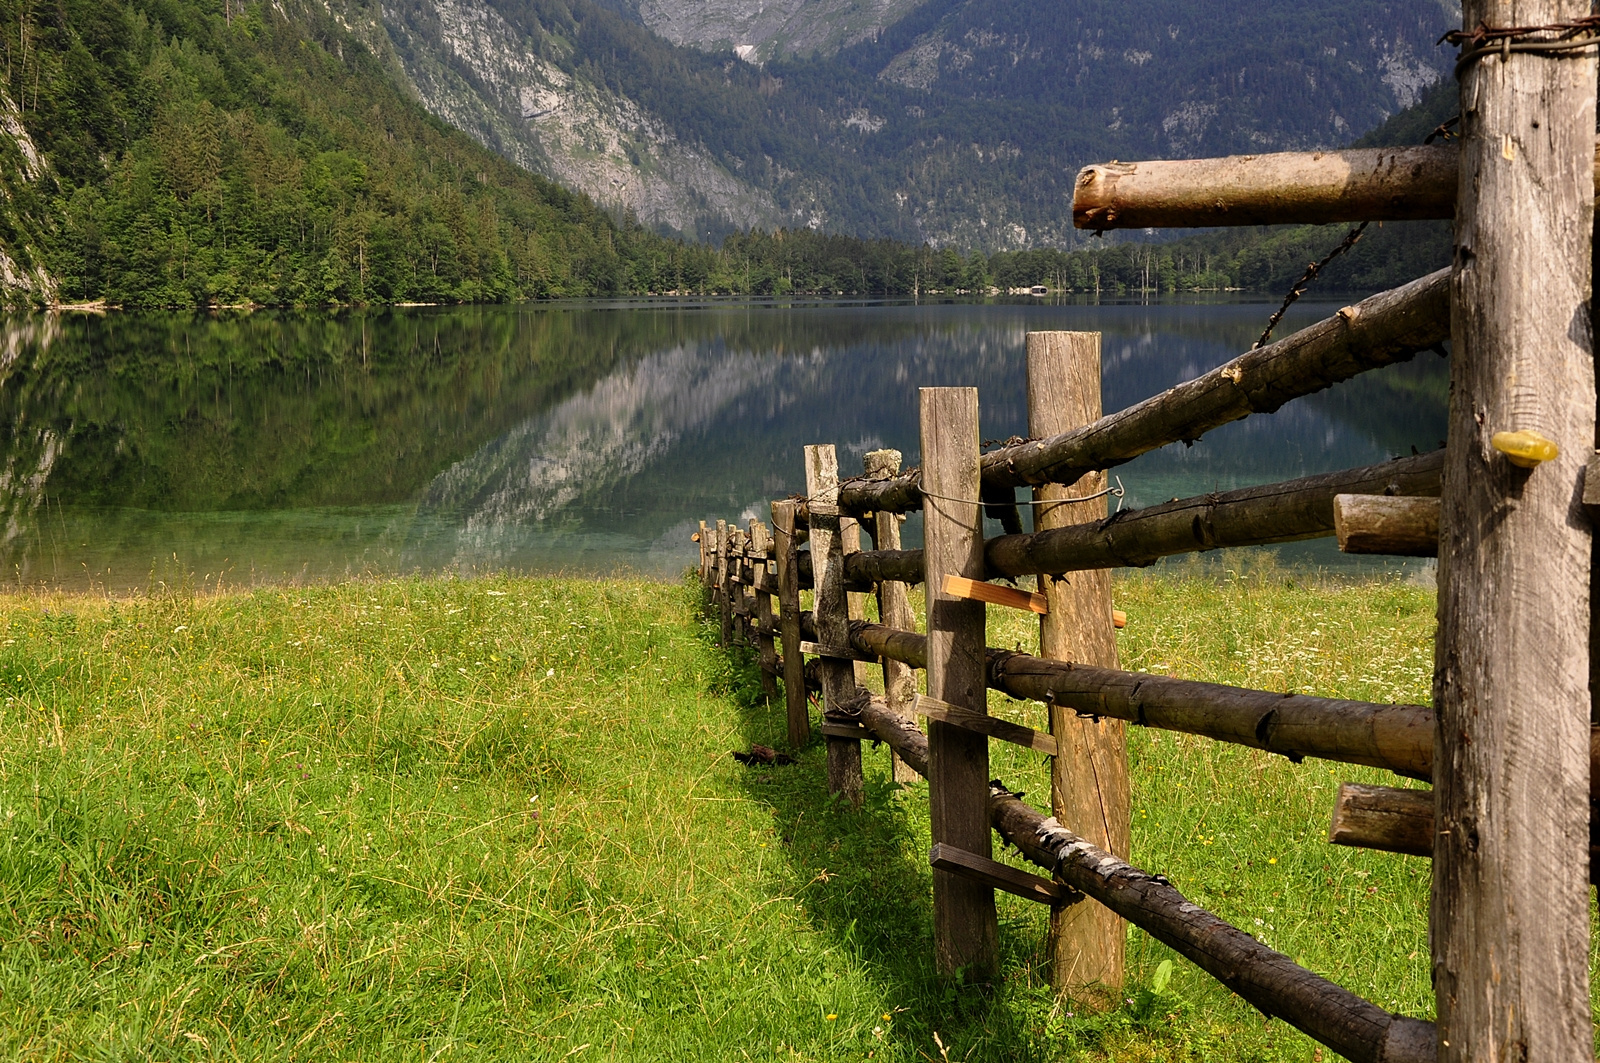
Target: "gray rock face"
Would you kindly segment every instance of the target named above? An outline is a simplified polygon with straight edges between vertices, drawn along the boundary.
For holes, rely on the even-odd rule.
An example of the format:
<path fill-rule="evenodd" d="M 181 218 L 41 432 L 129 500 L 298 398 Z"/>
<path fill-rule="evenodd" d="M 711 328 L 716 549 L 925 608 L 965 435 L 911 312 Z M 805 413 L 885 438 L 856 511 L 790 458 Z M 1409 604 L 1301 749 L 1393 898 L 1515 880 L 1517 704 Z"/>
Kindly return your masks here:
<path fill-rule="evenodd" d="M 832 54 L 842 47 L 870 39 L 924 1 L 921 0 L 709 0 L 634 0 L 634 8 L 647 27 L 671 42 L 710 51 L 735 51 L 748 61 L 765 61 L 780 57 Z"/>
<path fill-rule="evenodd" d="M 734 176 L 696 145 L 680 141 L 653 116 L 627 98 L 567 70 L 547 56 L 561 45 L 553 36 L 525 33 L 503 16 L 491 0 L 423 0 L 410 4 L 384 3 L 382 18 L 408 80 L 427 109 L 528 169 L 583 192 L 608 209 L 630 211 L 648 226 L 693 236 L 709 223 L 716 229 L 777 226 L 787 221 L 770 194 Z"/>

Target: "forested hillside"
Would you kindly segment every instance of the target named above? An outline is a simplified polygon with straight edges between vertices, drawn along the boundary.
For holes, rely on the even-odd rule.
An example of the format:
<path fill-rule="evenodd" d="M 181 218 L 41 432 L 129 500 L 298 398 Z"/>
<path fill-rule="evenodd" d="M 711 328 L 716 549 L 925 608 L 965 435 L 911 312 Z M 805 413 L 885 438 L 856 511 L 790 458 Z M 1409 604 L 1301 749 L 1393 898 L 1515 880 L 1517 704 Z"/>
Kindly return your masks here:
<path fill-rule="evenodd" d="M 189 0 L 68 0 L 47 6 L 0 0 L 7 37 L 2 173 L 7 199 L 0 239 L 19 270 L 47 270 L 47 280 L 8 287 L 36 298 L 103 299 L 123 305 L 471 300 L 616 293 L 653 287 L 650 270 L 670 264 L 676 247 L 635 225 L 620 225 L 591 203 L 488 152 L 405 97 L 383 58 L 318 8 Z"/>
<path fill-rule="evenodd" d="M 967 245 L 859 239 L 801 225 L 734 233 L 718 245 L 663 239 L 613 204 L 609 210 L 506 161 L 429 114 L 402 91 L 401 60 L 358 11 L 227 3 L 218 11 L 193 0 L 68 0 L 49 8 L 0 0 L 8 60 L 0 105 L 0 276 L 10 303 L 97 300 L 128 307 L 474 301 L 634 293 L 926 295 L 1034 285 L 1106 294 L 1228 287 L 1280 290 L 1343 235 L 1334 228 L 1233 231 L 1187 237 L 1175 243 L 975 252 Z M 873 168 L 801 137 L 781 121 L 768 128 L 767 101 L 802 98 L 743 92 L 739 85 L 773 75 L 740 62 L 719 82 L 707 56 L 668 47 L 625 18 L 583 22 L 552 0 L 519 0 L 526 15 L 563 29 L 567 57 L 588 55 L 586 71 L 679 122 L 712 130 L 706 150 L 747 159 L 745 170 L 763 180 L 789 180 L 779 157 L 834 171 L 872 211 Z M 1449 245 L 1443 228 L 1378 227 L 1322 281 L 1326 289 L 1376 289 L 1437 267 Z M 1454 97 L 1444 89 L 1373 135 L 1405 140 L 1436 124 Z M 600 55 L 657 57 L 663 67 L 594 60 Z M 695 80 L 705 91 L 674 96 L 661 87 Z"/>

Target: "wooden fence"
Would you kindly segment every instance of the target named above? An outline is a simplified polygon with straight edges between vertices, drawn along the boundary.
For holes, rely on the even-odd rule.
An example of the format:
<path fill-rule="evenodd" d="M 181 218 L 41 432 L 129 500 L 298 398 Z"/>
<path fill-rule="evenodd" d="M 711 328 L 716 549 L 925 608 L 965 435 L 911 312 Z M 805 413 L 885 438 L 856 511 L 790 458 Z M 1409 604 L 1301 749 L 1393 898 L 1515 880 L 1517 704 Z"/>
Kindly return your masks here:
<path fill-rule="evenodd" d="M 1080 174 L 1075 218 L 1092 228 L 1456 217 L 1454 266 L 1347 307 L 1325 320 L 1121 411 L 1101 415 L 1098 333 L 1031 333 L 1027 339 L 1030 439 L 980 454 L 976 388 L 921 389 L 921 469 L 902 472 L 896 451 L 869 453 L 862 474 L 841 478 L 833 446 L 805 447 L 806 495 L 771 503 L 771 523 L 701 525 L 701 573 L 720 612 L 723 641 L 757 646 L 766 694 L 783 697 L 792 746 L 811 740 L 807 690 L 821 692 L 830 790 L 859 805 L 863 738 L 889 746 L 897 776 L 929 779 L 936 953 L 940 969 L 992 972 L 998 963 L 995 888 L 1051 906 L 1053 975 L 1062 987 L 1120 986 L 1124 919 L 1171 946 L 1253 1004 L 1355 1061 L 1594 1059 L 1588 983 L 1592 717 L 1591 533 L 1587 506 L 1600 503 L 1584 472 L 1596 450 L 1591 272 L 1596 88 L 1593 48 L 1545 46 L 1593 31 L 1571 2 L 1519 5 L 1516 30 L 1483 30 L 1464 44 L 1461 140 L 1385 158 L 1340 152 L 1092 167 Z M 1307 970 L 1186 899 L 1164 878 L 1128 864 L 1128 790 L 1124 725 L 1181 731 L 1282 754 L 1374 766 L 1435 785 L 1432 792 L 1346 784 L 1337 798 L 1329 841 L 1433 856 L 1430 937 L 1438 1022 L 1393 1015 Z M 1321 537 L 1356 552 L 1439 556 L 1439 623 L 1432 708 L 1281 694 L 1123 671 L 1117 667 L 1107 570 L 1192 551 Z M 1442 344 L 1452 341 L 1450 431 L 1444 451 L 1105 516 L 1105 469 Z M 1050 816 L 990 780 L 988 741 L 1011 741 L 1053 755 Z M 1040 613 L 1040 655 L 985 648 L 985 602 Z M 987 716 L 987 689 L 1049 706 L 1049 734 Z M 1510 25 L 1510 5 L 1468 0 L 1465 24 Z M 992 860 L 993 832 L 1049 874 L 1034 875 Z M 898 515 L 923 510 L 926 547 L 901 550 Z M 1032 488 L 1037 530 L 1024 535 L 1016 509 L 1015 488 Z M 925 586 L 927 635 L 915 634 L 906 587 Z M 1001 519 L 1007 534 L 984 540 L 982 514 Z M 864 620 L 864 594 L 877 594 L 881 624 Z M 882 666 L 884 695 L 867 691 L 867 669 Z M 1033 575 L 1037 593 L 990 582 Z M 910 670 L 925 669 L 927 695 L 917 695 Z"/>

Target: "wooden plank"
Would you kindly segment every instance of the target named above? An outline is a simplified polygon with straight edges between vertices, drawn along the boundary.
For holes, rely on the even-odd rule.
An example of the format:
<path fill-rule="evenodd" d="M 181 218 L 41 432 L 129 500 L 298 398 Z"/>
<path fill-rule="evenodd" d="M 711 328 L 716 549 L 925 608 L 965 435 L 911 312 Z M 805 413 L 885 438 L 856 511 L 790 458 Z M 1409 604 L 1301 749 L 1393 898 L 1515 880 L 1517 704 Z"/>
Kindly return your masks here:
<path fill-rule="evenodd" d="M 1430 557 L 1437 556 L 1440 504 L 1437 498 L 1353 494 L 1338 494 L 1332 500 L 1335 531 L 1341 551 L 1348 553 Z"/>
<path fill-rule="evenodd" d="M 732 645 L 733 620 L 729 578 L 730 556 L 729 528 L 725 519 L 717 519 L 714 539 L 717 547 L 716 564 L 716 586 L 715 593 L 720 613 L 721 625 L 719 645 L 725 648 Z"/>
<path fill-rule="evenodd" d="M 1109 852 L 1126 856 L 1130 846 L 1130 788 L 1124 721 L 1108 716 L 1082 718 L 1068 705 L 1050 702 L 1050 729 L 1061 750 L 1052 763 L 1051 810 L 1059 821 L 1073 824 L 1081 836 Z M 1060 434 L 1097 421 L 1101 415 L 1101 336 L 1097 332 L 1029 332 L 1026 338 L 1029 433 L 1036 437 Z M 1049 605 L 1040 611 L 1040 657 L 1113 670 L 1118 666 L 1109 572 L 1103 569 L 1070 573 L 1059 569 L 1037 576 L 1039 588 Z M 1126 928 L 1116 914 L 1098 904 L 1054 911 L 1049 942 L 1052 985 L 1058 992 L 1102 1008 L 1117 1005 L 1124 976 Z M 1034 489 L 1035 500 L 1059 503 L 1036 507 L 1036 528 L 1043 533 L 1106 519 L 1107 498 L 1067 501 L 1102 491 L 1107 485 L 1107 474 L 1095 471 L 1069 488 L 1048 484 Z"/>
<path fill-rule="evenodd" d="M 977 503 L 945 500 L 979 498 L 978 397 L 975 388 L 922 388 L 919 396 L 923 481 L 933 498 L 925 509 L 928 693 L 938 700 L 979 713 L 985 708 L 985 608 L 982 602 L 954 597 L 942 590 L 944 574 L 974 579 L 983 575 L 981 515 Z M 989 768 L 987 740 L 984 736 L 937 721 L 929 722 L 929 797 L 932 839 L 986 858 L 993 854 L 987 811 Z M 988 978 L 998 973 L 997 916 L 992 888 L 944 871 L 934 871 L 934 930 L 936 967 L 947 976 L 965 969 L 969 977 Z"/>
<path fill-rule="evenodd" d="M 1434 796 L 1431 790 L 1402 789 L 1345 782 L 1340 786 L 1331 819 L 1328 840 L 1332 844 L 1367 848 L 1413 855 L 1432 856 L 1434 845 Z"/>
<path fill-rule="evenodd" d="M 903 581 L 886 580 L 875 582 L 881 622 L 904 630 L 913 630 L 917 624 L 910 601 L 908 584 Z M 910 710 L 916 691 L 913 670 L 902 662 L 886 657 L 882 659 L 885 701 L 889 708 L 911 720 Z M 898 551 L 901 546 L 901 524 L 904 518 L 898 514 L 880 511 L 868 517 L 876 550 Z M 865 476 L 874 479 L 886 479 L 899 473 L 903 459 L 900 450 L 883 449 L 865 453 L 863 460 Z M 896 783 L 909 784 L 918 778 L 917 772 L 891 747 L 891 774 Z M 851 559 L 846 560 L 846 570 L 848 575 Z M 921 579 L 920 565 L 916 580 Z"/>
<path fill-rule="evenodd" d="M 754 614 L 752 632 L 756 644 L 761 671 L 763 699 L 769 704 L 775 699 L 777 692 L 775 661 L 777 654 L 773 637 L 772 612 L 772 599 L 768 583 L 768 558 L 771 548 L 771 539 L 766 525 L 752 517 L 749 523 L 750 551 L 753 567 L 752 581 Z"/>
<path fill-rule="evenodd" d="M 1595 375 L 1589 323 L 1596 72 L 1594 51 L 1586 49 L 1562 58 L 1518 52 L 1466 65 L 1461 72 L 1461 162 L 1455 237 L 1449 443 L 1442 498 L 1434 703 L 1437 714 L 1434 784 L 1438 817 L 1429 927 L 1441 1062 L 1497 1060 L 1586 1061 L 1594 1058 L 1589 989 L 1588 794 L 1590 522 L 1581 505 L 1580 476 L 1595 442 Z M 1464 0 L 1463 26 L 1537 26 L 1587 15 L 1590 6 L 1577 0 Z M 1495 433 L 1530 429 L 1559 444 L 1560 455 L 1531 469 L 1519 468 L 1491 446 Z"/>
<path fill-rule="evenodd" d="M 1081 899 L 1083 895 L 1049 879 L 965 851 L 943 843 L 935 843 L 930 852 L 930 865 L 937 869 L 951 872 L 1029 900 L 1050 905 L 1065 906 Z"/>
<path fill-rule="evenodd" d="M 1022 746 L 1053 756 L 1058 754 L 1058 743 L 1053 735 L 983 713 L 972 712 L 924 695 L 918 695 L 913 703 L 913 711 L 918 714 L 950 725 Z"/>
<path fill-rule="evenodd" d="M 802 748 L 810 739 L 809 709 L 803 671 L 803 656 L 800 646 L 800 596 L 795 519 L 796 502 L 786 500 L 771 503 L 777 573 L 778 623 L 782 648 L 783 680 L 788 740 L 792 749 Z"/>
<path fill-rule="evenodd" d="M 872 732 L 859 724 L 850 724 L 834 721 L 824 720 L 820 727 L 821 732 L 826 736 L 848 739 L 858 742 L 865 740 L 871 740 L 875 737 Z"/>
<path fill-rule="evenodd" d="M 845 648 L 850 644 L 848 611 L 843 566 L 844 537 L 836 507 L 839 478 L 834 446 L 805 446 L 806 492 L 813 505 L 833 509 L 833 516 L 812 512 L 810 529 L 811 551 L 816 584 L 813 614 L 820 644 Z M 830 794 L 843 795 L 853 807 L 861 807 L 864 797 L 860 742 L 835 735 L 825 736 Z M 856 689 L 854 663 L 837 657 L 822 657 L 820 670 L 825 710 L 853 701 Z"/>
<path fill-rule="evenodd" d="M 955 597 L 974 600 L 1041 614 L 1048 613 L 1048 604 L 1044 595 L 953 575 L 946 573 L 943 578 L 942 591 Z"/>
<path fill-rule="evenodd" d="M 855 662 L 876 663 L 881 659 L 874 655 L 864 653 L 848 645 L 836 647 L 825 646 L 817 642 L 802 640 L 799 644 L 799 648 L 802 653 L 818 657 Z"/>
<path fill-rule="evenodd" d="M 1081 427 L 986 453 L 981 461 L 984 487 L 1016 487 L 1051 482 L 1072 483 L 1088 472 L 1108 469 L 1170 443 L 1199 438 L 1210 430 L 1253 413 L 1272 412 L 1293 398 L 1314 393 L 1369 370 L 1409 359 L 1419 351 L 1437 347 L 1450 337 L 1449 269 L 1445 269 L 1342 309 L 1339 313 L 1265 347 L 1252 350 L 1205 374 Z M 923 507 L 919 474 L 909 473 L 881 481 L 857 480 L 841 489 L 841 504 L 852 513 L 888 510 L 903 512 Z"/>

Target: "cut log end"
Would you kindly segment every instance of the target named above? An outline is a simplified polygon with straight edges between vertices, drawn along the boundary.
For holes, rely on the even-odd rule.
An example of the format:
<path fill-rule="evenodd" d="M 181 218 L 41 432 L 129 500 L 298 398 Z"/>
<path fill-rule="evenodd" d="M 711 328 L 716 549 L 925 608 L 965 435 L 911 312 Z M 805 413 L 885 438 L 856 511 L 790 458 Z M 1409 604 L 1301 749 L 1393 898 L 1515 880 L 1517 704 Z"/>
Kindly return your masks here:
<path fill-rule="evenodd" d="M 1348 494 L 1338 494 L 1333 499 L 1334 527 L 1341 551 L 1354 554 L 1380 554 L 1396 556 L 1435 557 L 1438 551 L 1440 499 L 1424 497 Z"/>

